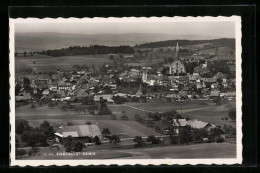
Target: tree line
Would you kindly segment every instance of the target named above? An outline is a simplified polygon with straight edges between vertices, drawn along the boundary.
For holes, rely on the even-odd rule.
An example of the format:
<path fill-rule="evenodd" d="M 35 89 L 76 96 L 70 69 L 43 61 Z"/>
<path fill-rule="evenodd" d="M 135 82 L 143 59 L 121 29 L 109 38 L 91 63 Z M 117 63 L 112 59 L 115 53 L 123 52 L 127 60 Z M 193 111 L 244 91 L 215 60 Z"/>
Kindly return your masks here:
<path fill-rule="evenodd" d="M 183 45 L 181 46 L 188 45 L 193 45 L 198 44 L 211 43 L 216 46 L 228 46 L 232 48 L 235 48 L 235 39 L 221 38 L 222 39 L 205 40 L 169 40 L 163 41 L 153 42 L 142 44 L 135 46 L 138 48 L 152 48 L 167 47 L 176 46 L 176 45 L 178 41 L 179 45 Z"/>
<path fill-rule="evenodd" d="M 37 53 L 41 54 L 55 57 L 64 56 L 83 55 L 102 54 L 120 54 L 118 53 L 126 54 L 130 54 L 134 53 L 134 49 L 132 47 L 128 46 L 112 46 L 96 45 L 92 45 L 88 47 L 84 46 L 73 46 L 66 48 L 51 50 L 44 51 L 40 52 Z"/>

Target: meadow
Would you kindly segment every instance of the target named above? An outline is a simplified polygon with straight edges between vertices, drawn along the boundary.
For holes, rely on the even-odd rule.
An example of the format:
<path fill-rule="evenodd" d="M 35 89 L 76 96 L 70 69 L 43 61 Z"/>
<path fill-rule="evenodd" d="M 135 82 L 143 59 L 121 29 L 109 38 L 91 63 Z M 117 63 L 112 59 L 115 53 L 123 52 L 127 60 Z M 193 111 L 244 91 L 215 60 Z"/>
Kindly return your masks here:
<path fill-rule="evenodd" d="M 118 158 L 123 159 L 161 159 L 165 158 L 170 159 L 190 159 L 194 158 L 198 159 L 209 158 L 236 158 L 236 148 L 235 144 L 225 143 L 206 143 L 202 144 L 180 145 L 174 145 L 159 147 L 135 148 L 137 149 L 122 148 L 122 143 L 118 143 L 118 148 L 114 148 L 112 144 L 104 144 L 108 147 L 105 150 L 103 146 L 98 146 L 88 147 L 84 149 L 85 152 L 94 153 L 96 154 L 89 156 L 83 155 L 75 156 L 61 156 L 56 153 L 61 153 L 65 151 L 65 148 L 61 148 L 58 152 L 56 149 L 51 150 L 48 148 L 41 148 L 39 153 L 35 156 L 30 157 L 26 156 L 20 159 L 46 160 L 50 160 L 57 159 L 61 160 L 66 159 L 66 160 L 75 159 L 114 159 Z"/>
<path fill-rule="evenodd" d="M 24 57 L 20 56 L 15 58 L 15 68 L 18 69 L 23 68 L 27 68 L 29 67 L 33 69 L 33 71 L 37 72 L 42 71 L 40 72 L 49 71 L 55 71 L 58 69 L 66 71 L 72 69 L 73 65 L 85 65 L 90 66 L 94 65 L 96 67 L 104 64 L 105 63 L 109 63 L 109 56 L 108 54 L 90 55 L 68 56 L 54 57 L 43 55 L 38 55 L 40 54 L 30 57 Z"/>

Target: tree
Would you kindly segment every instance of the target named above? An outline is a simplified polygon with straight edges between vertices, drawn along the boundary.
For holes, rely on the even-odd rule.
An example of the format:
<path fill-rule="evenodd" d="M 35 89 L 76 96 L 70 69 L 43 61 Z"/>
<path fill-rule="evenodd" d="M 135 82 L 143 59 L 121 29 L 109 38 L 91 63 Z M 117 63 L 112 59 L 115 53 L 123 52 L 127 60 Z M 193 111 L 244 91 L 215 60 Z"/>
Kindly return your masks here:
<path fill-rule="evenodd" d="M 25 142 L 27 146 L 28 143 L 29 137 L 30 139 L 29 132 L 25 132 L 21 137 L 22 142 Z"/>
<path fill-rule="evenodd" d="M 147 142 L 151 142 L 153 144 L 158 144 L 159 142 L 159 140 L 153 135 L 149 136 L 148 137 L 146 140 Z"/>
<path fill-rule="evenodd" d="M 86 105 L 92 105 L 96 102 L 94 102 L 94 97 L 84 97 L 82 103 Z"/>
<path fill-rule="evenodd" d="M 104 90 L 105 94 L 111 94 L 112 92 L 112 91 L 111 87 L 107 86 L 105 86 Z"/>
<path fill-rule="evenodd" d="M 84 124 L 87 125 L 91 125 L 92 123 L 88 121 Z"/>
<path fill-rule="evenodd" d="M 111 133 L 109 129 L 108 128 L 104 128 L 102 131 L 102 135 L 105 136 L 109 136 Z"/>
<path fill-rule="evenodd" d="M 22 87 L 21 88 L 20 84 L 17 83 L 15 86 L 15 95 L 17 96 L 19 94 Z"/>
<path fill-rule="evenodd" d="M 195 67 L 199 65 L 195 62 L 190 62 L 192 63 L 188 63 L 185 65 L 185 69 L 187 73 L 193 74 L 194 70 Z"/>
<path fill-rule="evenodd" d="M 170 138 L 170 140 L 172 144 L 176 144 L 179 143 L 179 137 L 175 135 L 171 135 Z"/>
<path fill-rule="evenodd" d="M 221 105 L 221 98 L 219 97 L 215 97 L 213 100 L 213 102 L 217 105 Z"/>
<path fill-rule="evenodd" d="M 77 152 L 81 152 L 85 146 L 83 142 L 79 141 L 75 141 L 77 142 L 73 143 L 73 151 Z"/>
<path fill-rule="evenodd" d="M 180 129 L 179 138 L 180 136 L 180 142 L 184 144 L 185 143 L 188 145 L 191 141 L 192 143 L 192 132 L 190 126 L 187 126 L 187 127 Z"/>
<path fill-rule="evenodd" d="M 207 130 L 205 129 L 195 129 L 197 128 L 193 129 L 192 136 L 193 134 L 193 138 L 195 141 L 199 141 L 202 142 L 204 138 L 207 138 L 208 136 L 209 135 Z"/>
<path fill-rule="evenodd" d="M 52 102 L 48 104 L 48 107 L 54 107 L 54 104 Z"/>
<path fill-rule="evenodd" d="M 121 142 L 120 137 L 116 135 L 112 135 L 110 138 L 110 140 L 113 144 L 114 143 L 116 149 L 117 144 Z"/>
<path fill-rule="evenodd" d="M 25 151 L 27 150 L 21 149 L 18 150 L 17 149 L 15 153 L 18 158 L 19 155 L 22 159 L 23 155 L 24 155 L 28 152 Z"/>
<path fill-rule="evenodd" d="M 100 102 L 100 106 L 99 115 L 110 115 L 112 113 L 110 109 L 108 108 L 106 103 L 105 100 L 101 99 Z"/>
<path fill-rule="evenodd" d="M 15 132 L 19 134 L 21 134 L 25 131 L 30 129 L 29 122 L 25 120 L 17 120 L 15 124 Z"/>
<path fill-rule="evenodd" d="M 129 120 L 128 116 L 124 115 L 123 115 L 119 118 L 122 120 Z"/>
<path fill-rule="evenodd" d="M 100 139 L 98 136 L 95 136 L 93 139 L 93 140 L 96 145 L 100 145 L 101 144 Z"/>
<path fill-rule="evenodd" d="M 44 121 L 43 124 L 42 122 L 40 126 L 43 127 L 49 127 L 50 125 L 48 121 Z"/>
<path fill-rule="evenodd" d="M 141 147 L 141 148 L 144 146 L 144 142 L 141 136 L 135 136 L 134 140 L 133 141 L 137 143 L 137 147 Z"/>
<path fill-rule="evenodd" d="M 90 114 L 94 114 L 96 110 L 97 112 L 98 108 L 96 105 L 92 105 L 94 106 L 90 106 L 89 105 L 88 110 Z"/>
<path fill-rule="evenodd" d="M 73 126 L 73 123 L 69 122 L 68 123 L 67 125 L 69 126 Z"/>
<path fill-rule="evenodd" d="M 114 60 L 114 56 L 112 55 L 110 55 L 109 58 L 110 60 Z"/>
<path fill-rule="evenodd" d="M 96 85 L 93 90 L 95 93 L 99 92 L 100 90 L 98 86 Z"/>
<path fill-rule="evenodd" d="M 64 112 L 65 111 L 67 110 L 67 105 L 62 105 L 61 108 Z"/>
<path fill-rule="evenodd" d="M 236 120 L 236 109 L 235 108 L 228 111 L 230 112 L 228 114 L 230 119 L 234 121 Z"/>
<path fill-rule="evenodd" d="M 68 136 L 65 140 L 65 141 L 64 145 L 66 149 L 66 152 L 72 152 L 73 150 L 73 140 L 72 136 Z"/>
<path fill-rule="evenodd" d="M 223 133 L 223 132 L 219 126 L 218 127 L 211 129 L 210 134 L 211 132 L 210 137 L 213 139 L 211 140 L 216 140 L 214 139 L 220 138 Z"/>

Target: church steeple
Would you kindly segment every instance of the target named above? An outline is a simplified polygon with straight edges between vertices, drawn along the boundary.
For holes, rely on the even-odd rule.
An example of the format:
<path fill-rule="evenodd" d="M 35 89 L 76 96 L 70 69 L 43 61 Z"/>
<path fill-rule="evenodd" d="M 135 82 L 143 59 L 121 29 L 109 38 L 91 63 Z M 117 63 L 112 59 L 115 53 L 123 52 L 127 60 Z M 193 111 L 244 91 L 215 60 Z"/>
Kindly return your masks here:
<path fill-rule="evenodd" d="M 177 42 L 175 56 L 178 60 L 179 58 L 179 49 L 178 42 Z"/>

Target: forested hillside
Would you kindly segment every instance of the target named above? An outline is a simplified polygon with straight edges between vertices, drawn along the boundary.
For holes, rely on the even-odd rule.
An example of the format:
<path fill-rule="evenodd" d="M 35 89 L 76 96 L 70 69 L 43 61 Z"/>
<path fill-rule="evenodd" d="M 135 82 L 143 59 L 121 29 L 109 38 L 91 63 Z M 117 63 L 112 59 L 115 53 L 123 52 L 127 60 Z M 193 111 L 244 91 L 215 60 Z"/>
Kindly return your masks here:
<path fill-rule="evenodd" d="M 74 46 L 68 48 L 64 48 L 60 49 L 50 50 L 39 52 L 37 53 L 41 54 L 56 57 L 63 56 L 82 55 L 102 54 L 120 54 L 118 53 L 126 54 L 130 54 L 134 53 L 134 49 L 132 47 L 128 46 L 105 46 L 97 45 L 93 45 L 88 47 Z"/>
<path fill-rule="evenodd" d="M 150 48 L 167 47 L 176 46 L 177 42 L 182 46 L 188 45 L 192 45 L 201 44 L 210 43 L 216 46 L 220 46 L 223 47 L 228 46 L 232 48 L 235 48 L 235 39 L 231 39 L 223 38 L 222 39 L 204 40 L 169 40 L 156 42 L 152 42 L 138 45 L 135 47 L 140 48 Z"/>

